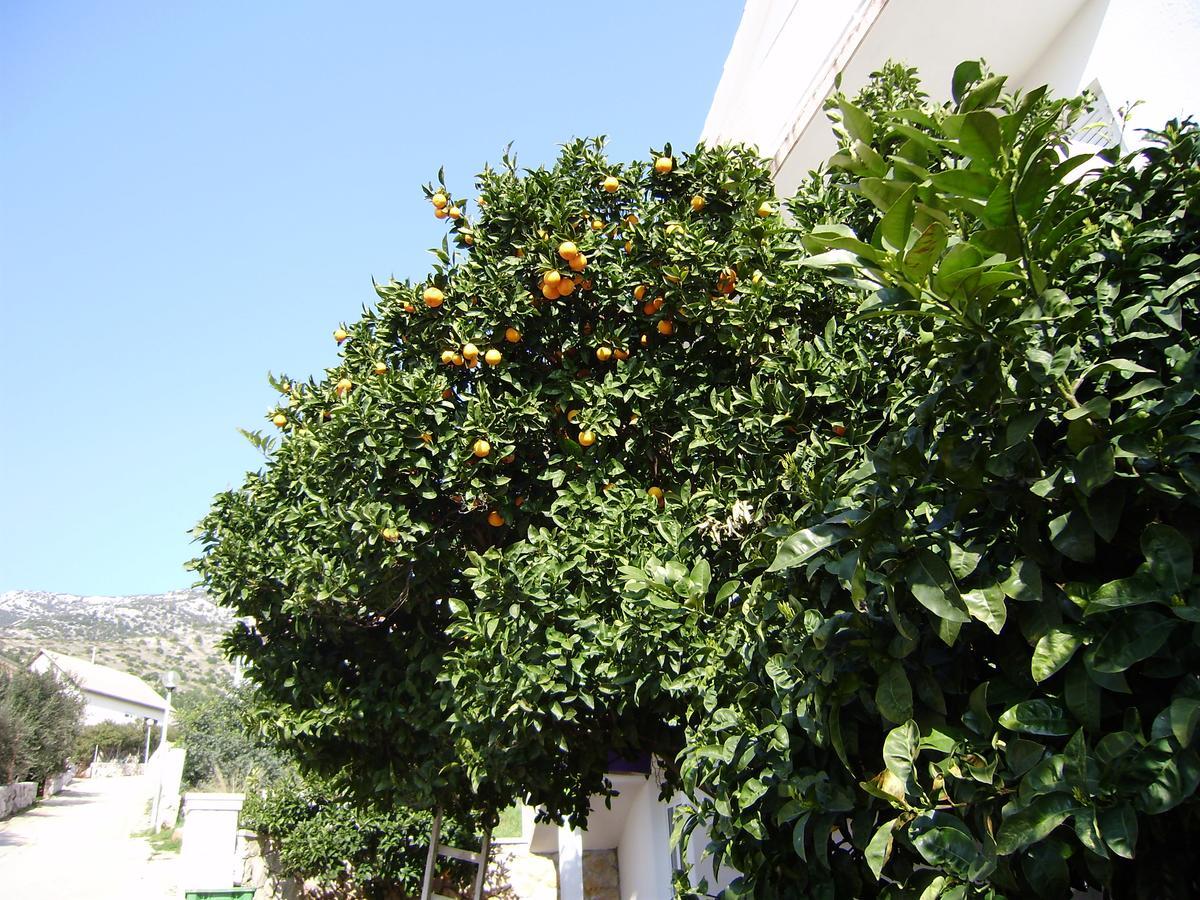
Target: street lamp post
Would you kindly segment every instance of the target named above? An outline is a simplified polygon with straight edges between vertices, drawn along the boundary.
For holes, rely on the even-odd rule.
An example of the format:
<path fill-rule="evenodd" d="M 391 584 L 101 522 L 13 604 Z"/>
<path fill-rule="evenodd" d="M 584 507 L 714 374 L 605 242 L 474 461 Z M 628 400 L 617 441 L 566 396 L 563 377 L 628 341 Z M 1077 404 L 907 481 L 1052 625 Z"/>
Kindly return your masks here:
<path fill-rule="evenodd" d="M 152 725 L 153 719 L 150 717 L 144 717 L 145 735 L 145 742 L 143 758 L 143 764 L 148 763 L 150 743 L 152 731 Z"/>
<path fill-rule="evenodd" d="M 167 743 L 167 738 L 173 693 L 176 687 L 176 672 L 169 671 L 164 674 L 162 681 L 167 693 L 159 747 L 158 782 L 152 810 L 151 831 L 159 831 L 158 823 L 164 783 Z M 147 749 L 149 742 L 149 731 L 147 737 Z"/>

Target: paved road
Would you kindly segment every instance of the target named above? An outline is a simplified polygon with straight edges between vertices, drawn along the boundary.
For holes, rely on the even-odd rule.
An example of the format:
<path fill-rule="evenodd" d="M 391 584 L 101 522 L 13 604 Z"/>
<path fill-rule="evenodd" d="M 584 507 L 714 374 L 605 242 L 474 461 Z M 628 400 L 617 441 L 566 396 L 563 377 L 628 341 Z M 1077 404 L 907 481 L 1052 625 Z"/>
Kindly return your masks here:
<path fill-rule="evenodd" d="M 177 900 L 183 896 L 176 887 L 179 875 L 179 854 L 154 855 L 146 839 L 130 835 L 145 828 L 145 804 L 150 790 L 141 776 L 77 781 L 57 796 L 0 823 L 0 896 L 7 900 Z"/>

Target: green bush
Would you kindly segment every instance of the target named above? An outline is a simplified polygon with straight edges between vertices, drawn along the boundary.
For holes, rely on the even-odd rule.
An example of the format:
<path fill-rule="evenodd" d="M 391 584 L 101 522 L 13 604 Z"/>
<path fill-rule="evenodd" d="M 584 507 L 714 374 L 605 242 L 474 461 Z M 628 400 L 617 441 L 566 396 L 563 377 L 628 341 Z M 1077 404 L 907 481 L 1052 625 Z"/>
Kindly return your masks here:
<path fill-rule="evenodd" d="M 113 760 L 134 757 L 140 760 L 145 750 L 146 727 L 144 723 L 136 722 L 125 723 L 102 722 L 83 727 L 74 743 L 71 756 L 78 766 L 89 765 L 97 751 L 101 760 Z"/>
<path fill-rule="evenodd" d="M 322 379 L 277 381 L 282 440 L 242 488 L 220 495 L 199 530 L 205 553 L 195 564 L 213 595 L 248 620 L 227 641 L 260 688 L 259 725 L 309 767 L 406 805 L 491 818 L 518 796 L 581 824 L 612 756 L 654 755 L 696 807 L 680 834 L 707 820 L 714 854 L 745 873 L 728 894 L 759 897 L 1058 897 L 1091 887 L 1119 896 L 1198 896 L 1200 864 L 1186 845 L 1197 824 L 1200 639 L 1200 415 L 1197 308 L 1200 291 L 1200 137 L 1194 124 L 1170 124 L 1142 154 L 1101 164 L 1065 156 L 1085 101 L 1006 93 L 1004 81 L 969 62 L 956 70 L 951 104 L 930 105 L 906 70 L 892 68 L 855 100 L 834 98 L 841 151 L 777 215 L 765 166 L 744 148 L 656 149 L 658 163 L 612 164 L 597 141 L 568 144 L 554 167 L 519 173 L 512 159 L 480 176 L 477 216 L 440 181 L 425 193 L 460 209 L 431 274 L 420 282 L 378 285 L 379 304 L 340 331 L 341 357 Z M 583 253 L 578 287 L 555 300 L 550 273 L 567 272 L 568 240 Z M 470 345 L 501 358 L 468 366 Z"/>
<path fill-rule="evenodd" d="M 240 825 L 268 836 L 279 855 L 282 874 L 316 881 L 323 889 L 371 898 L 414 895 L 420 890 L 432 823 L 430 813 L 368 804 L 341 795 L 328 785 L 288 776 L 262 790 L 249 790 L 241 815 Z M 442 825 L 442 841 L 456 847 L 477 849 L 479 836 L 447 818 Z M 438 874 L 453 884 L 467 885 L 475 869 L 452 860 L 439 862 Z"/>
<path fill-rule="evenodd" d="M 198 695 L 193 702 L 183 703 L 173 713 L 173 730 L 168 734 L 172 741 L 186 749 L 183 777 L 184 788 L 226 791 L 240 791 L 252 775 L 267 784 L 285 768 L 280 754 L 269 747 L 248 728 L 246 718 L 251 696 L 247 690 L 231 690 L 212 695 Z"/>
<path fill-rule="evenodd" d="M 59 682 L 52 673 L 17 672 L 0 674 L 0 772 L 10 781 L 32 780 L 40 782 L 63 771 L 82 725 L 83 702 L 72 687 Z"/>

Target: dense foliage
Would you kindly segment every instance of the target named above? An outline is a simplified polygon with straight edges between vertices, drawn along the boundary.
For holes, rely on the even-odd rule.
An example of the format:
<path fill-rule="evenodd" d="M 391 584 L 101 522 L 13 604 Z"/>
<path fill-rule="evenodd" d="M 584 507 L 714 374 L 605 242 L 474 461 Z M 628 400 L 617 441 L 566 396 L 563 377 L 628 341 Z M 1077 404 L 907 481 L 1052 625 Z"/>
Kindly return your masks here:
<path fill-rule="evenodd" d="M 86 726 L 81 730 L 75 741 L 72 751 L 72 757 L 78 766 L 82 767 L 90 764 L 94 757 L 104 760 L 117 760 L 132 757 L 140 761 L 145 750 L 147 726 L 141 722 L 116 723 L 105 721 Z"/>
<path fill-rule="evenodd" d="M 453 232 L 425 282 L 379 285 L 379 304 L 337 333 L 343 357 L 321 380 L 278 382 L 286 399 L 271 415 L 287 437 L 242 488 L 219 496 L 198 532 L 206 548 L 196 565 L 212 593 L 251 621 L 228 640 L 262 690 L 259 726 L 313 768 L 422 808 L 439 802 L 485 818 L 517 796 L 580 820 L 613 754 L 654 754 L 683 791 L 711 826 L 714 852 L 746 874 L 729 893 L 770 896 L 1066 896 L 1070 887 L 1105 885 L 1119 896 L 1187 896 L 1199 892 L 1194 856 L 1178 849 L 1197 826 L 1200 596 L 1193 563 L 1200 538 L 1200 402 L 1196 395 L 1199 143 L 1195 126 L 1172 126 L 1135 160 L 1067 158 L 1065 137 L 1084 102 L 1004 93 L 1004 81 L 964 63 L 947 107 L 926 103 L 907 72 L 895 68 L 856 99 L 834 102 L 843 150 L 790 201 L 791 226 L 776 213 L 764 166 L 742 148 L 705 148 L 622 167 L 605 160 L 597 142 L 572 143 L 553 169 L 485 171 L 476 217 L 440 183 L 426 189 Z"/>
<path fill-rule="evenodd" d="M 40 782 L 63 771 L 82 724 L 83 703 L 73 686 L 61 682 L 51 673 L 38 673 L 18 670 L 10 673 L 0 672 L 0 783 L 29 780 Z"/>
<path fill-rule="evenodd" d="M 395 896 L 415 896 L 420 890 L 432 824 L 431 813 L 358 802 L 325 783 L 288 776 L 248 793 L 238 824 L 266 835 L 279 859 L 279 874 L 315 883 L 320 889 L 338 897 L 381 898 Z M 477 847 L 478 839 L 471 830 L 448 819 L 443 822 L 443 841 L 457 847 Z M 468 884 L 474 868 L 451 860 L 442 862 L 437 874 L 446 881 L 446 886 Z"/>
<path fill-rule="evenodd" d="M 252 701 L 252 694 L 246 689 L 222 690 L 210 696 L 200 696 L 176 709 L 172 722 L 171 740 L 186 749 L 183 773 L 184 788 L 223 791 L 241 791 L 250 779 L 257 778 L 260 783 L 271 781 L 285 770 L 286 762 L 276 750 L 265 744 L 255 731 L 248 728 L 246 720 Z"/>

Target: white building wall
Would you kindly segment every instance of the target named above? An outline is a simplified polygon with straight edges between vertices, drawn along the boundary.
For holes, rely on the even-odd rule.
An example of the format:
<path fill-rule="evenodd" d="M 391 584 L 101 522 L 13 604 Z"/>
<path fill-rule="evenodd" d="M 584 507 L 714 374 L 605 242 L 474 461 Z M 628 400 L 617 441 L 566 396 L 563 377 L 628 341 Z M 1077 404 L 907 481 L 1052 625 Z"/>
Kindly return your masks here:
<path fill-rule="evenodd" d="M 843 90 L 852 95 L 889 58 L 918 67 L 927 92 L 937 101 L 947 100 L 953 68 L 963 59 L 984 58 L 995 71 L 1010 76 L 1010 86 L 1027 88 L 1046 83 L 1059 95 L 1074 95 L 1097 79 L 1114 110 L 1139 100 L 1145 103 L 1133 112 L 1125 142 L 1136 144 L 1134 128 L 1160 126 L 1166 119 L 1200 110 L 1200 0 L 1007 0 L 1003 3 L 965 2 L 961 0 L 857 0 L 833 5 L 815 0 L 749 0 L 701 137 L 708 143 L 751 143 L 772 160 L 779 194 L 789 196 L 810 170 L 827 159 L 836 148 L 822 106 L 840 72 Z"/>
<path fill-rule="evenodd" d="M 618 845 L 618 859 L 622 900 L 666 900 L 673 896 L 668 807 L 658 800 L 658 784 L 650 778 L 639 788 L 625 821 Z"/>
<path fill-rule="evenodd" d="M 163 709 L 154 709 L 119 699 L 91 693 L 84 691 L 83 695 L 85 700 L 84 723 L 88 725 L 104 722 L 123 724 L 130 722 L 141 722 L 146 716 L 157 722 L 161 720 L 163 715 Z"/>

